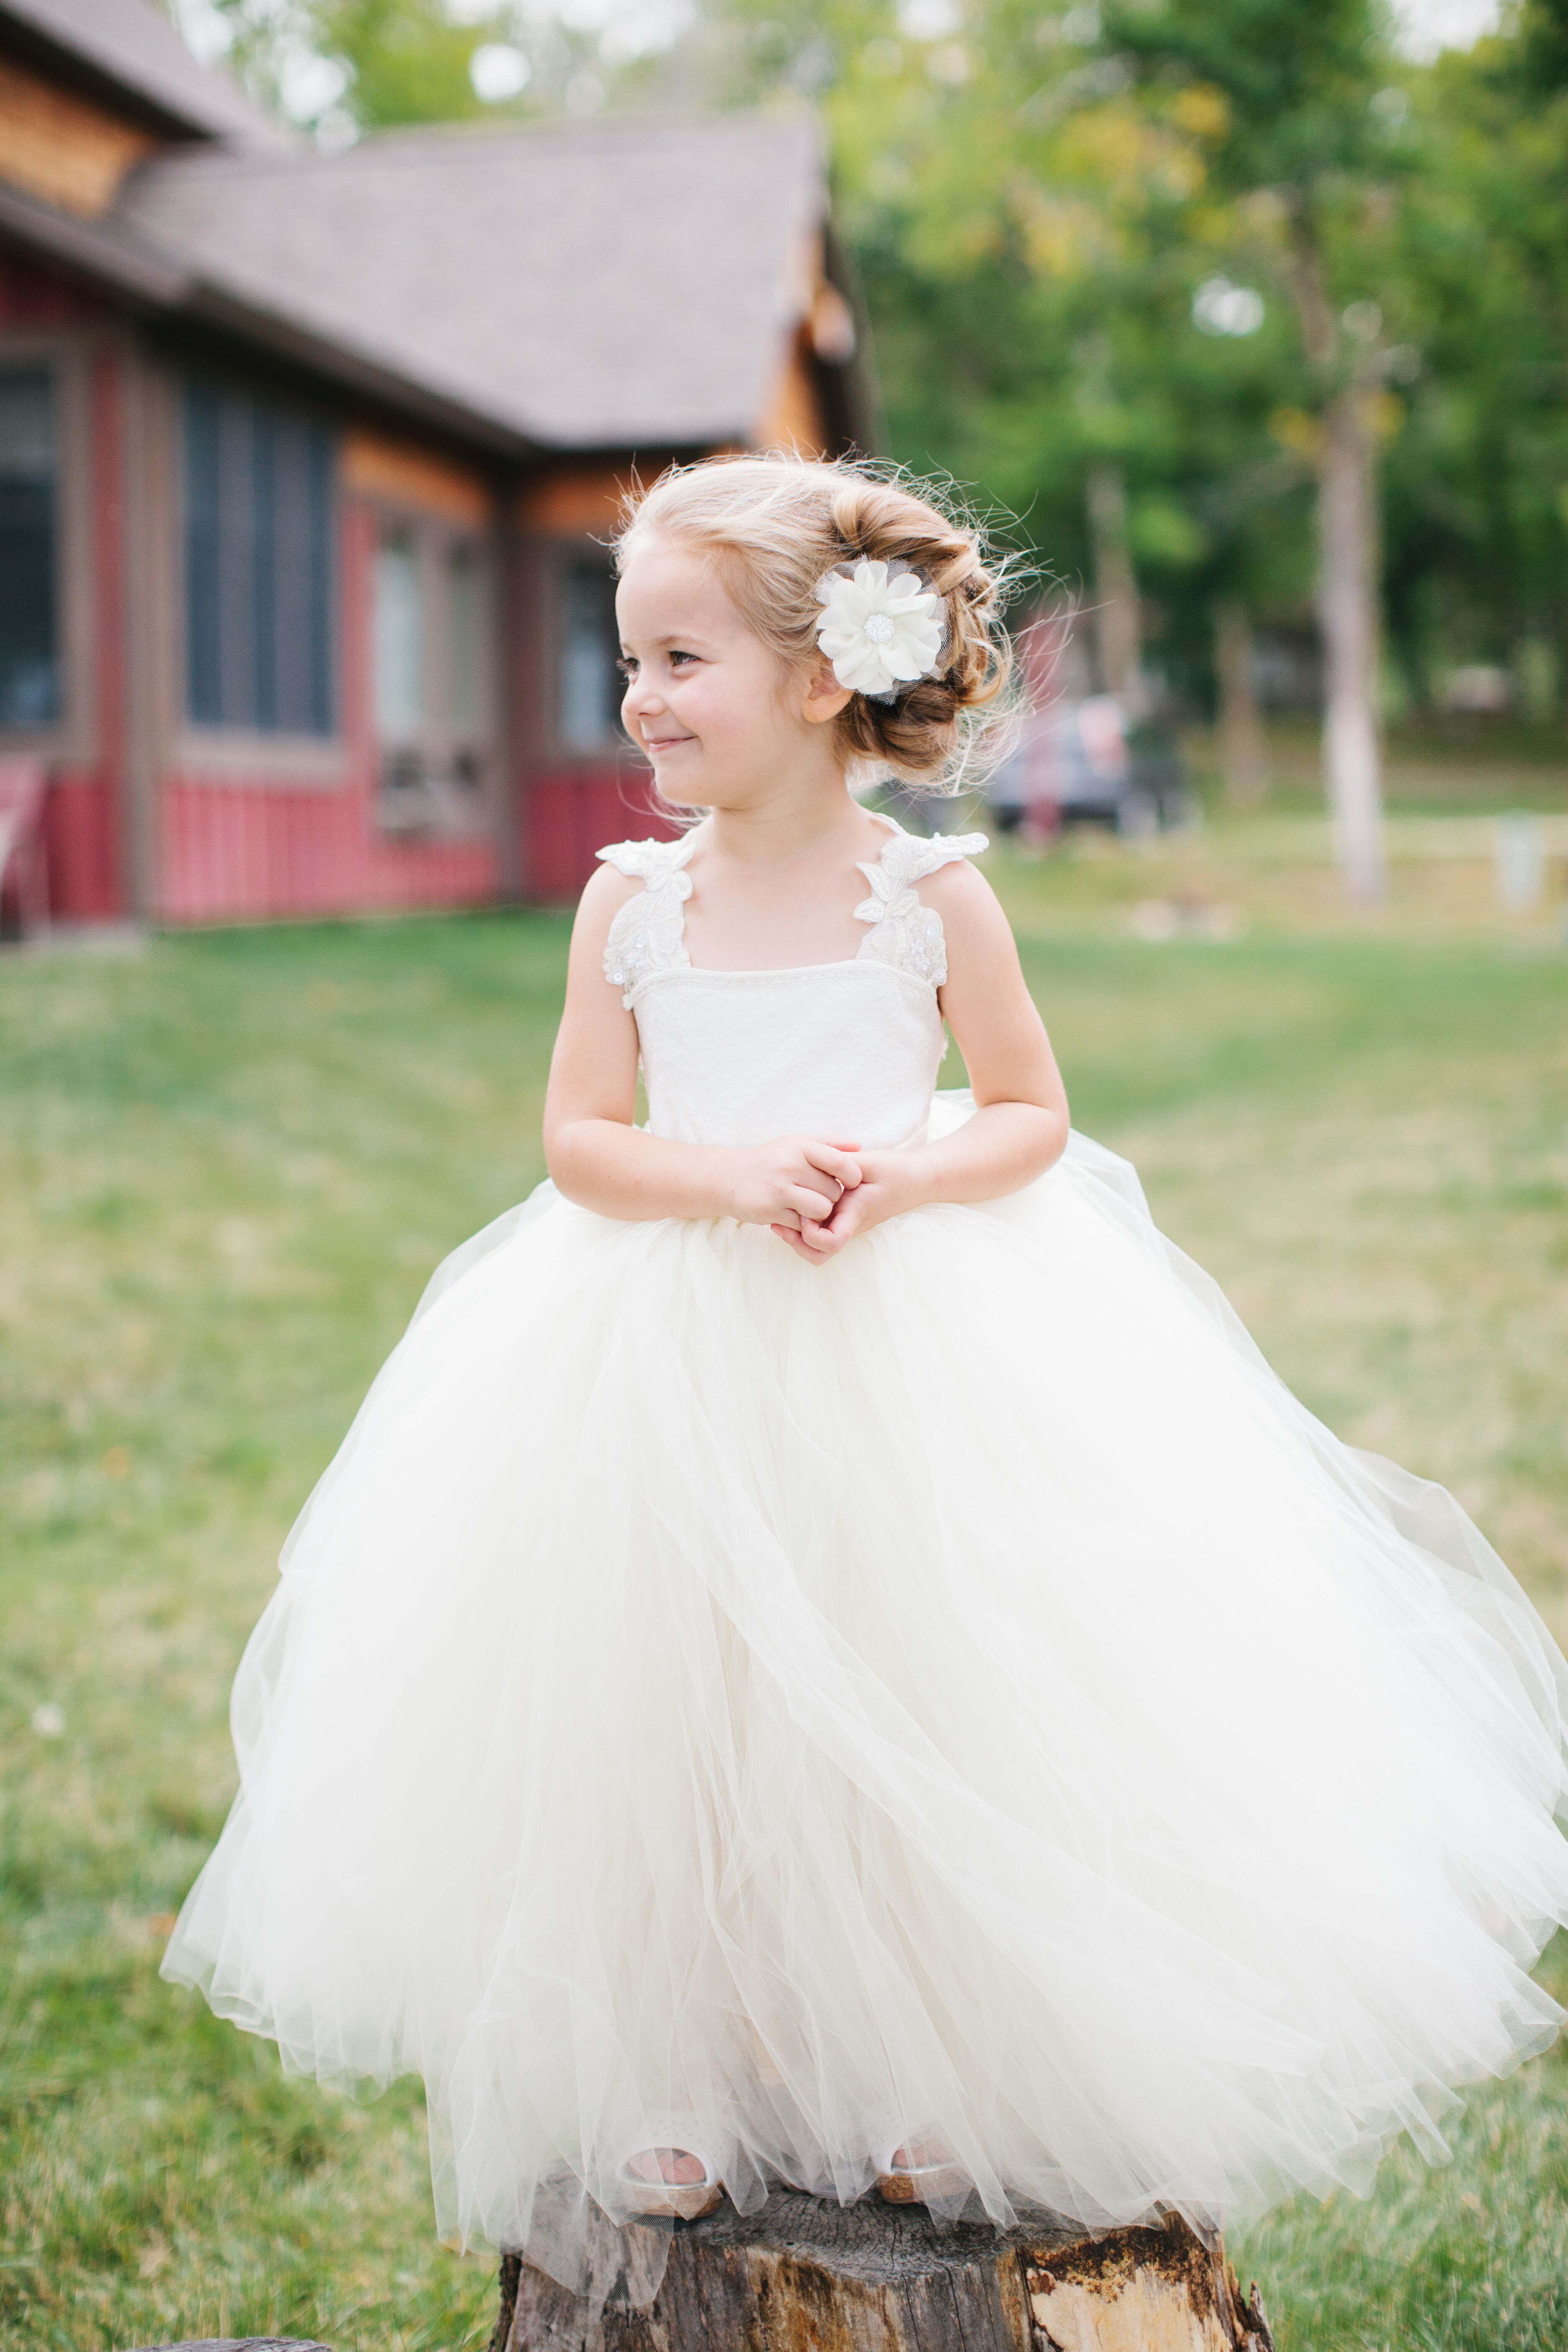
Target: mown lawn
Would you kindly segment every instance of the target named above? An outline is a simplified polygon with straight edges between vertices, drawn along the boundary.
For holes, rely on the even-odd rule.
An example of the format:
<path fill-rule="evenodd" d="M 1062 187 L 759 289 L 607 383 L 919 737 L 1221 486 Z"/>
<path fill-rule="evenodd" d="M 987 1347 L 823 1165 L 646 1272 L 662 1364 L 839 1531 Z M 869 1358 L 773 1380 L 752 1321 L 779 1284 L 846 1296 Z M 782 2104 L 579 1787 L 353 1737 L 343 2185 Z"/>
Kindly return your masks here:
<path fill-rule="evenodd" d="M 362 2109 L 280 2078 L 272 2056 L 156 1979 L 161 1937 L 220 1822 L 233 1785 L 225 1704 L 237 1651 L 270 1585 L 279 1541 L 438 1256 L 536 1181 L 541 1094 L 560 985 L 564 920 L 529 915 L 160 939 L 125 959 L 11 956 L 0 962 L 0 1734 L 7 1761 L 0 1825 L 1 2347 L 91 2352 L 194 2336 L 318 2336 L 342 2352 L 433 2351 L 483 2342 L 494 2269 L 434 2245 L 416 2090 Z M 1454 1484 L 1568 1634 L 1568 959 L 1547 925 L 1276 922 L 1274 883 L 1249 933 L 1230 944 L 1131 939 L 1120 910 L 1159 876 L 1084 866 L 998 866 L 1084 1127 L 1138 1159 L 1162 1221 L 1221 1277 L 1282 1372 L 1346 1434 Z M 1443 2174 L 1393 2158 L 1371 2202 L 1289 2207 L 1235 2249 L 1263 2284 L 1285 2352 L 1542 2352 L 1568 2344 L 1568 2068 L 1556 2054 L 1476 2098 Z"/>

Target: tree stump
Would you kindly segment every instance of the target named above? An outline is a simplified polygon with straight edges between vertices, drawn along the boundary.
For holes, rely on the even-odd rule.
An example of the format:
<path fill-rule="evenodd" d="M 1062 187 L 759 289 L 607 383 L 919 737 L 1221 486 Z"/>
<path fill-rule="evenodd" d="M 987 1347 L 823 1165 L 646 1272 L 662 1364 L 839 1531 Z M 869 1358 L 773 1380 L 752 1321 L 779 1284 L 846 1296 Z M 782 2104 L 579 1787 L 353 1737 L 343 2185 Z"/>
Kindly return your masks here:
<path fill-rule="evenodd" d="M 176 2345 L 143 2347 L 142 2352 L 331 2352 L 331 2347 L 315 2342 L 300 2339 L 247 2338 L 244 2339 L 186 2339 Z"/>
<path fill-rule="evenodd" d="M 502 2257 L 500 2313 L 489 2352 L 1274 2352 L 1258 2289 L 1244 2298 L 1219 2242 L 1207 2247 L 1181 2218 L 1097 2234 L 1047 2215 L 1004 2233 L 986 2224 L 940 2225 L 921 2208 L 890 2206 L 873 2197 L 847 2209 L 781 2189 L 757 2215 L 743 2218 L 727 2204 L 706 2221 L 675 2225 L 664 2278 L 653 2303 L 637 2309 L 619 2279 L 597 2320 L 588 2305 L 514 2254 Z"/>

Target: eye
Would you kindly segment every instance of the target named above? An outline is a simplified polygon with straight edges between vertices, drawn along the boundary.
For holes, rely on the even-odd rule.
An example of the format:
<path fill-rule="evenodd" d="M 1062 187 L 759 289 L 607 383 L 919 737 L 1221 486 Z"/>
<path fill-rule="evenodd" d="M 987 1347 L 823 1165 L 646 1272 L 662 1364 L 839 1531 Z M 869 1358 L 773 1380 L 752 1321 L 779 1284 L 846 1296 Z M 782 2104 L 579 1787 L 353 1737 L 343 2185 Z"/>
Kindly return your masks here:
<path fill-rule="evenodd" d="M 634 657 L 622 656 L 616 660 L 615 667 L 624 678 L 629 681 L 637 675 L 638 666 Z"/>
<path fill-rule="evenodd" d="M 692 654 L 678 649 L 672 649 L 668 657 L 672 667 L 693 663 L 699 658 Z"/>

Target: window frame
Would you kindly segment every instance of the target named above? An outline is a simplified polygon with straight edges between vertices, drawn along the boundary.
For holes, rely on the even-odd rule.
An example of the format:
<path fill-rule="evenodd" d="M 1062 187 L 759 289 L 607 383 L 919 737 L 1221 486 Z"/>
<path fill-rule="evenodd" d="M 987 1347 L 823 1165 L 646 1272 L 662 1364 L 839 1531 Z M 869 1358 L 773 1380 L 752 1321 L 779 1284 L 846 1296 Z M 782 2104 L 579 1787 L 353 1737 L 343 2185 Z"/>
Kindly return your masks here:
<path fill-rule="evenodd" d="M 503 548 L 496 522 L 479 526 L 451 514 L 378 493 L 358 497 L 372 526 L 365 623 L 369 666 L 368 701 L 374 769 L 372 793 L 376 826 L 387 838 L 500 839 L 503 811 L 504 751 L 501 701 L 504 676 L 500 639 L 504 591 Z M 377 715 L 375 574 L 383 539 L 395 533 L 410 535 L 415 542 L 421 602 L 421 720 L 417 732 L 395 744 L 381 737 Z M 454 725 L 449 560 L 454 549 L 466 543 L 479 550 L 487 625 L 481 632 L 479 693 L 484 724 L 479 737 L 465 734 Z M 417 758 L 432 770 L 399 805 L 389 798 L 387 761 L 399 756 Z M 479 775 L 474 788 L 458 788 L 447 780 L 447 772 L 470 750 L 479 757 Z"/>
<path fill-rule="evenodd" d="M 0 370 L 48 368 L 54 379 L 57 466 L 56 551 L 56 624 L 60 663 L 61 705 L 59 717 L 37 727 L 0 724 L 0 755 L 41 757 L 63 763 L 89 763 L 98 757 L 93 529 L 94 499 L 92 427 L 89 372 L 91 346 L 83 335 L 7 331 L 0 335 Z"/>
<path fill-rule="evenodd" d="M 572 567 L 582 564 L 595 551 L 604 554 L 605 572 L 613 586 L 614 568 L 607 550 L 588 533 L 552 533 L 539 537 L 543 555 L 545 684 L 543 736 L 545 753 L 552 763 L 590 775 L 624 763 L 637 750 L 616 716 L 602 741 L 593 749 L 567 741 L 563 730 L 563 674 L 565 650 L 566 577 Z"/>
<path fill-rule="evenodd" d="M 343 524 L 346 501 L 342 474 L 342 419 L 321 404 L 261 385 L 229 370 L 197 363 L 177 366 L 171 373 L 164 410 L 170 489 L 168 511 L 174 720 L 169 767 L 173 774 L 200 782 L 269 790 L 343 790 L 353 778 L 345 707 L 344 594 L 346 555 Z M 195 719 L 190 714 L 190 648 L 188 636 L 186 390 L 192 384 L 258 404 L 270 404 L 323 429 L 332 439 L 332 463 L 328 537 L 329 675 L 332 718 L 331 732 L 317 733 Z"/>

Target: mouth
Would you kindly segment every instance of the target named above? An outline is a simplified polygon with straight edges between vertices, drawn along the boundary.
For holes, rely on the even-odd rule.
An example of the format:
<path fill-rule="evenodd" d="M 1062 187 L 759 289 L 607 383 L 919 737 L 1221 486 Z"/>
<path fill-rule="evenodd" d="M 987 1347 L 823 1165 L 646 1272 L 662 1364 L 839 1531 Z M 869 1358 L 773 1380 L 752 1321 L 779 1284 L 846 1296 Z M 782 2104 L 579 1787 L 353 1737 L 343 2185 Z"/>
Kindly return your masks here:
<path fill-rule="evenodd" d="M 644 738 L 644 748 L 651 752 L 667 751 L 696 741 L 696 737 L 689 735 Z"/>

